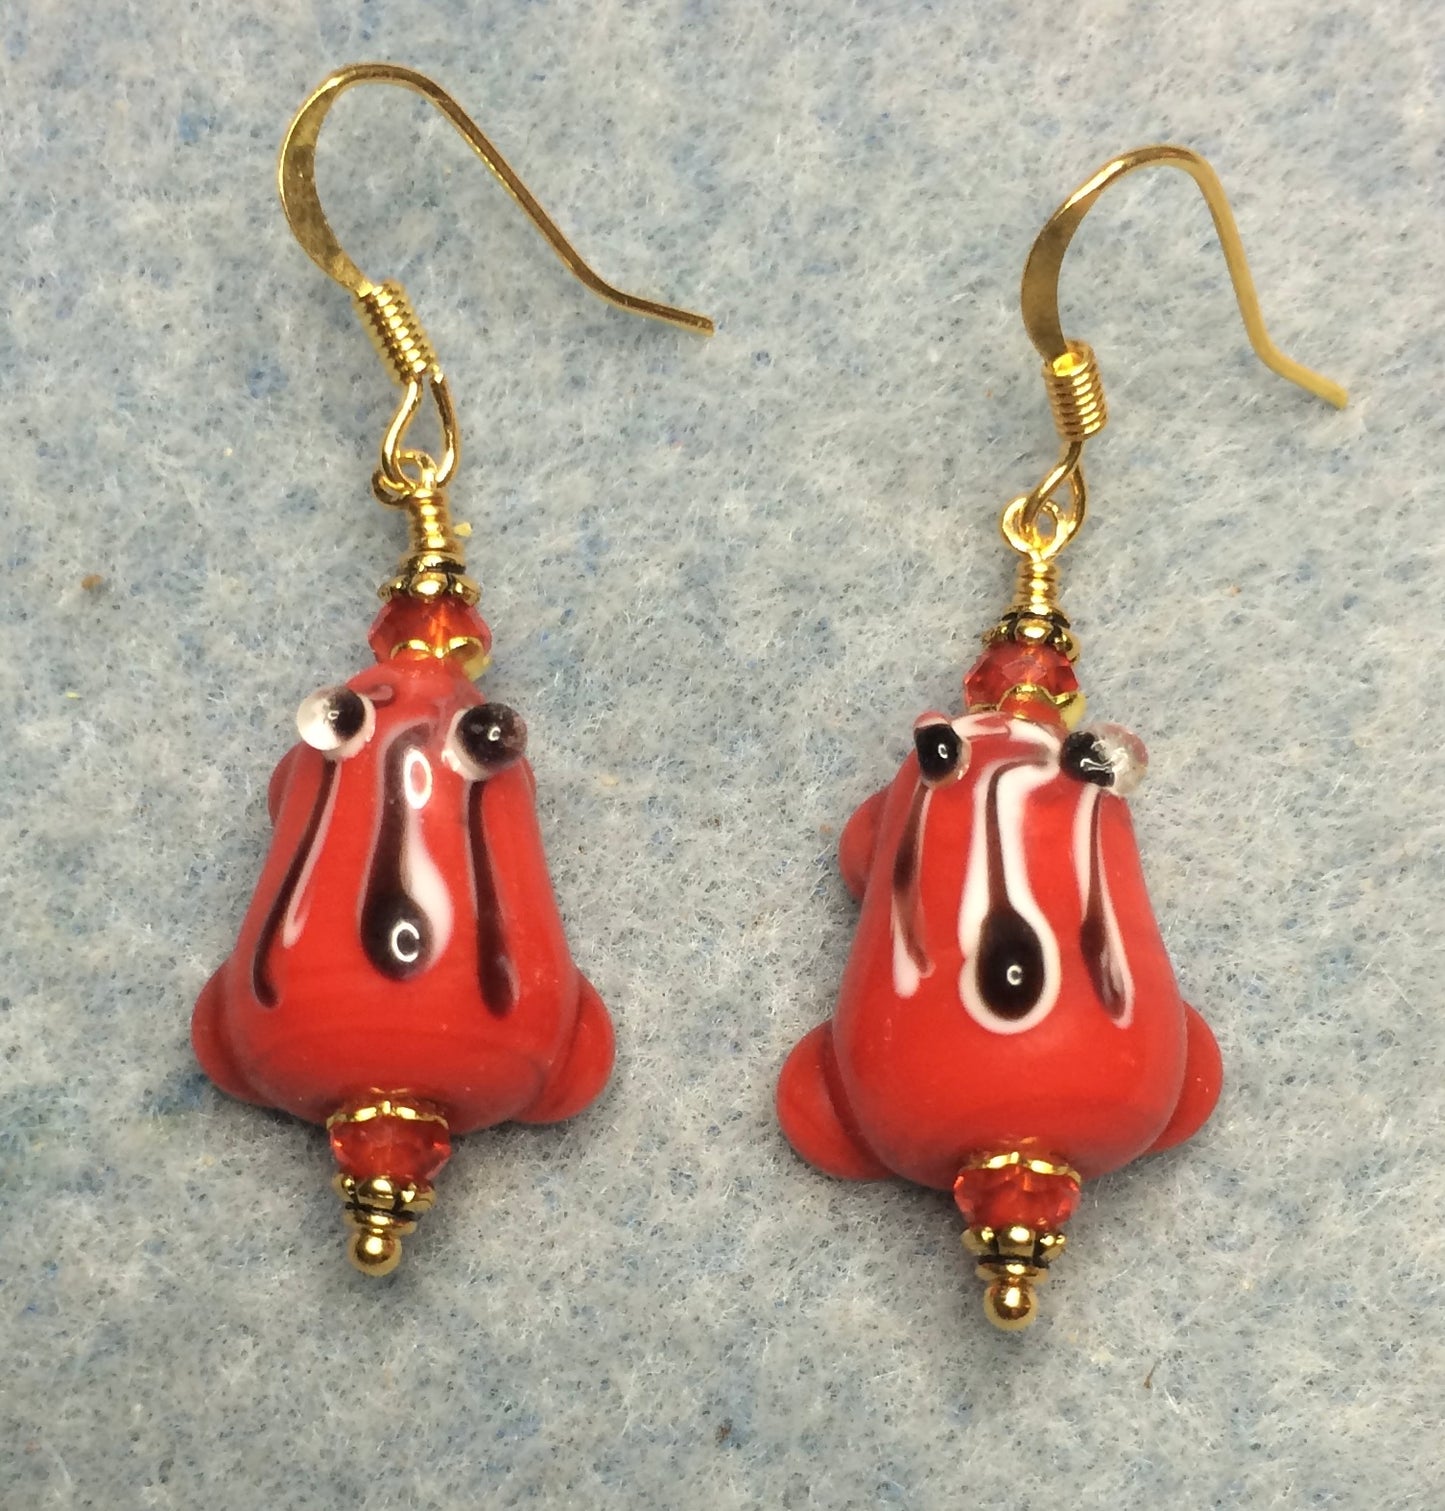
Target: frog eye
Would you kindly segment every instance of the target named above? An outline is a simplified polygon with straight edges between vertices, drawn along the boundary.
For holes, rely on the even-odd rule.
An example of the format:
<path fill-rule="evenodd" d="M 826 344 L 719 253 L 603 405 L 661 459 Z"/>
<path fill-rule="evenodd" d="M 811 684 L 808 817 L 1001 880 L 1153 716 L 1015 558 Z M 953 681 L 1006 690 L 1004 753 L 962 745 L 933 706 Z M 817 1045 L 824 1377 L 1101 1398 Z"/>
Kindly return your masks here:
<path fill-rule="evenodd" d="M 925 714 L 915 724 L 913 734 L 922 779 L 927 786 L 934 787 L 961 776 L 968 766 L 967 746 L 953 725 L 940 714 Z"/>
<path fill-rule="evenodd" d="M 1061 770 L 1075 779 L 1099 785 L 1122 797 L 1128 796 L 1139 786 L 1147 770 L 1148 760 L 1146 748 L 1137 735 L 1118 724 L 1097 724 L 1071 733 L 1065 740 L 1060 751 Z"/>
<path fill-rule="evenodd" d="M 332 760 L 344 760 L 358 751 L 370 740 L 375 729 L 375 710 L 370 700 L 347 686 L 341 685 L 323 689 L 308 696 L 299 706 L 296 718 L 298 731 L 305 742 Z"/>
<path fill-rule="evenodd" d="M 462 710 L 454 719 L 448 734 L 443 759 L 467 780 L 482 781 L 505 769 L 522 756 L 526 748 L 527 735 L 526 726 L 521 716 L 508 706 L 500 703 L 485 703 Z"/>

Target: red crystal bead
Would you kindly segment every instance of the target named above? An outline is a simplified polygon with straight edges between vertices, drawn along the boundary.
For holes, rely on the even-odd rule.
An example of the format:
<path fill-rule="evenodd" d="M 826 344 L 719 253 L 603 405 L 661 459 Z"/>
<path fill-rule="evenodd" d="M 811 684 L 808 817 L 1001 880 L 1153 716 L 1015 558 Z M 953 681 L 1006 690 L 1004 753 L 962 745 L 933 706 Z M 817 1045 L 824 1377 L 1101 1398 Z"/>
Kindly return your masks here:
<path fill-rule="evenodd" d="M 962 1170 L 954 1184 L 954 1198 L 968 1226 L 1001 1229 L 1019 1225 L 1041 1232 L 1059 1230 L 1076 1211 L 1081 1193 L 1078 1182 L 1068 1174 L 1037 1172 L 1020 1163 L 996 1168 L 974 1168 Z"/>
<path fill-rule="evenodd" d="M 397 592 L 386 601 L 370 628 L 368 641 L 379 662 L 400 652 L 425 648 L 435 655 L 459 654 L 464 662 L 484 662 L 492 642 L 491 631 L 475 607 L 454 596 L 432 599 Z"/>
<path fill-rule="evenodd" d="M 449 1158 L 451 1147 L 446 1123 L 434 1120 L 382 1115 L 361 1121 L 343 1121 L 332 1125 L 329 1135 L 332 1150 L 341 1172 L 358 1180 L 384 1176 L 394 1180 L 430 1183 Z"/>
<path fill-rule="evenodd" d="M 1012 688 L 1025 685 L 1041 687 L 1055 697 L 1078 691 L 1079 685 L 1073 666 L 1062 652 L 1046 645 L 1004 641 L 988 646 L 964 679 L 965 704 L 970 711 L 998 707 Z"/>

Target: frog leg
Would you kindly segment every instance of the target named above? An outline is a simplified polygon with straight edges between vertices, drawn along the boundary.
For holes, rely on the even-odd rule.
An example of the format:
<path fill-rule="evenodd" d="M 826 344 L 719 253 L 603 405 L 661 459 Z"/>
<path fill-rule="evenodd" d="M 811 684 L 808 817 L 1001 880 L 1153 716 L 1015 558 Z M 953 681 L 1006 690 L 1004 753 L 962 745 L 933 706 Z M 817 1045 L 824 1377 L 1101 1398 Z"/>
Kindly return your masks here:
<path fill-rule="evenodd" d="M 525 1111 L 517 1115 L 517 1121 L 528 1123 L 548 1123 L 562 1121 L 582 1111 L 600 1094 L 610 1075 L 614 1057 L 614 1035 L 610 1016 L 597 991 L 587 979 L 579 975 L 579 995 L 575 1031 L 565 1056 L 547 1078 L 536 1101 Z"/>
<path fill-rule="evenodd" d="M 196 1002 L 192 1022 L 192 1042 L 194 1051 L 204 1073 L 224 1093 L 240 1100 L 264 1105 L 263 1100 L 250 1085 L 236 1064 L 223 1026 L 225 991 L 223 978 L 226 968 L 225 963 L 208 980 Z"/>
<path fill-rule="evenodd" d="M 887 1178 L 892 1172 L 868 1148 L 857 1129 L 842 1091 L 832 1040 L 831 1022 L 825 1022 L 810 1032 L 794 1048 L 782 1069 L 776 1095 L 777 1114 L 788 1140 L 802 1157 L 831 1175 L 846 1179 L 863 1180 Z"/>
<path fill-rule="evenodd" d="M 839 840 L 839 865 L 846 886 L 855 899 L 862 898 L 871 869 L 887 788 L 874 793 L 856 809 L 845 825 Z"/>
<path fill-rule="evenodd" d="M 1222 1087 L 1222 1061 L 1213 1033 L 1203 1018 L 1186 1003 L 1186 1062 L 1183 1086 L 1173 1113 L 1164 1129 L 1147 1152 L 1156 1153 L 1182 1143 L 1198 1132 L 1214 1110 Z"/>

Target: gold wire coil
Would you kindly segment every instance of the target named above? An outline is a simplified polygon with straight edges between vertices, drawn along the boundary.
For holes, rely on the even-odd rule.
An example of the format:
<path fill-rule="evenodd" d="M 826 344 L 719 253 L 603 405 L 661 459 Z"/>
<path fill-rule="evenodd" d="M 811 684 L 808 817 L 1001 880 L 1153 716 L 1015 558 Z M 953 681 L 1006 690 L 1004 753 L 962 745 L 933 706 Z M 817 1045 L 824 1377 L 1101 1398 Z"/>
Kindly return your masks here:
<path fill-rule="evenodd" d="M 368 285 L 353 295 L 355 308 L 377 352 L 400 386 L 423 381 L 439 370 L 439 361 L 430 340 L 403 286 L 398 282 L 389 280 L 379 285 Z"/>
<path fill-rule="evenodd" d="M 1001 618 L 983 637 L 986 645 L 1006 641 L 1049 646 L 1065 655 L 1072 662 L 1078 658 L 1079 647 L 1068 617 L 1059 605 L 1060 574 L 1056 559 L 1036 554 L 1026 554 L 1021 549 L 1012 601 Z M 1079 701 L 1078 713 L 1082 713 L 1082 695 L 1071 695 Z"/>
<path fill-rule="evenodd" d="M 383 600 L 399 594 L 425 598 L 439 598 L 450 595 L 474 606 L 480 599 L 480 586 L 466 574 L 464 551 L 458 527 L 454 525 L 445 491 L 436 484 L 435 464 L 426 453 L 405 448 L 395 458 L 402 470 L 403 484 L 399 487 L 388 478 L 384 465 L 373 475 L 373 492 L 381 504 L 406 511 L 409 541 L 396 573 L 379 588 Z"/>
<path fill-rule="evenodd" d="M 409 558 L 441 555 L 462 561 L 462 546 L 453 526 L 448 499 L 444 491 L 434 488 L 424 479 L 399 493 L 389 485 L 383 473 L 379 471 L 373 476 L 373 491 L 379 502 L 389 507 L 402 508 L 406 511 L 409 536 L 407 554 Z M 429 460 L 423 454 L 409 451 L 403 454 L 406 464 L 422 467 L 424 473 L 429 470 Z"/>
<path fill-rule="evenodd" d="M 1042 371 L 1054 424 L 1065 443 L 1079 442 L 1099 433 L 1106 426 L 1108 414 L 1101 376 L 1093 350 L 1084 343 L 1070 341 L 1068 351 L 1050 363 L 1045 363 Z"/>
<path fill-rule="evenodd" d="M 1012 611 L 1018 615 L 1044 619 L 1057 612 L 1060 573 L 1055 559 L 1024 556 L 1017 563 Z"/>
<path fill-rule="evenodd" d="M 1058 462 L 1031 492 L 1011 502 L 1001 518 L 1001 531 L 1012 548 L 1035 560 L 1056 556 L 1082 525 L 1086 509 L 1087 494 L 1080 463 L 1084 441 L 1101 432 L 1109 418 L 1102 380 L 1093 350 L 1086 343 L 1070 341 L 1064 354 L 1043 364 L 1042 374 L 1053 420 L 1065 448 Z M 1056 581 L 1049 582 L 1050 592 L 1056 592 Z M 1047 514 L 1047 525 L 1041 529 L 1041 519 Z"/>
<path fill-rule="evenodd" d="M 431 598 L 453 593 L 469 603 L 476 603 L 480 589 L 465 573 L 463 548 L 451 522 L 445 489 L 459 459 L 459 441 L 450 391 L 435 351 L 401 283 L 390 280 L 379 285 L 366 284 L 353 295 L 355 308 L 379 355 L 404 393 L 382 442 L 379 468 L 373 478 L 373 490 L 381 503 L 406 510 L 411 541 L 397 573 L 381 587 L 383 598 L 399 593 Z M 443 442 L 439 458 L 406 444 L 407 434 L 430 392 Z"/>

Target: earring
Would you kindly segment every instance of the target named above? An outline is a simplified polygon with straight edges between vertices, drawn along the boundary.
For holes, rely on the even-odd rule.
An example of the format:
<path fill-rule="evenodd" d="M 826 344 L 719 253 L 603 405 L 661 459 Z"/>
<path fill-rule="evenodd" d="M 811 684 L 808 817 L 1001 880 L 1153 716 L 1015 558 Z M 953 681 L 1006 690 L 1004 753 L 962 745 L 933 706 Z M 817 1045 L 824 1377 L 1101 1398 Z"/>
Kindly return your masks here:
<path fill-rule="evenodd" d="M 1126 800 L 1145 773 L 1146 753 L 1137 736 L 1112 723 L 1079 728 L 1085 703 L 1073 668 L 1079 649 L 1058 597 L 1058 558 L 1085 520 L 1084 442 L 1104 429 L 1107 415 L 1099 369 L 1089 346 L 1063 337 L 1057 301 L 1061 262 L 1075 230 L 1105 188 L 1135 168 L 1169 164 L 1190 173 L 1209 205 L 1254 352 L 1274 371 L 1337 407 L 1346 404 L 1344 389 L 1281 355 L 1268 338 L 1224 188 L 1205 159 L 1181 147 L 1151 146 L 1110 161 L 1060 205 L 1034 243 L 1023 274 L 1022 305 L 1064 450 L 1040 484 L 1005 507 L 1000 529 L 1018 559 L 1016 594 L 963 683 L 964 714 L 924 713 L 898 776 L 856 810 L 839 839 L 842 877 L 863 908 L 833 1017 L 796 1045 L 783 1069 L 776 1099 L 782 1127 L 800 1155 L 835 1176 L 863 1180 L 895 1175 L 955 1194 L 992 1322 L 1006 1330 L 1025 1327 L 1035 1315 L 1034 1287 L 1060 1252 L 1084 1182 L 1190 1138 L 1211 1115 L 1221 1087 L 1220 1053 L 1205 1020 L 1182 1000 L 1147 897 Z"/>
<path fill-rule="evenodd" d="M 305 252 L 344 288 L 404 395 L 385 434 L 372 486 L 379 502 L 406 513 L 411 540 L 368 637 L 378 664 L 304 699 L 296 717 L 301 740 L 277 766 L 268 791 L 274 838 L 234 951 L 203 989 L 194 1011 L 193 1042 L 203 1069 L 224 1092 L 328 1127 L 355 1265 L 369 1274 L 388 1274 L 401 1260 L 400 1240 L 434 1202 L 433 1180 L 449 1155 L 451 1137 L 505 1121 L 553 1123 L 581 1111 L 602 1091 L 613 1061 L 613 1031 L 604 1003 L 570 958 L 542 849 L 522 716 L 483 698 L 471 683 L 487 666 L 491 641 L 446 498 L 460 456 L 457 421 L 446 377 L 402 286 L 368 281 L 342 250 L 320 206 L 314 178 L 317 135 L 332 103 L 353 84 L 390 83 L 415 91 L 444 113 L 584 286 L 625 310 L 710 335 L 711 320 L 616 290 L 588 267 L 476 125 L 444 91 L 422 75 L 391 65 L 355 65 L 331 75 L 301 106 L 282 143 L 278 177 L 283 209 Z M 441 436 L 440 456 L 407 444 L 407 435 L 429 392 Z"/>

